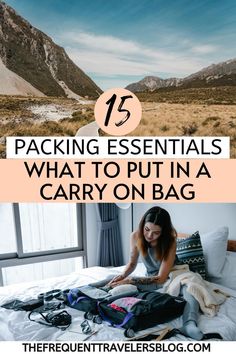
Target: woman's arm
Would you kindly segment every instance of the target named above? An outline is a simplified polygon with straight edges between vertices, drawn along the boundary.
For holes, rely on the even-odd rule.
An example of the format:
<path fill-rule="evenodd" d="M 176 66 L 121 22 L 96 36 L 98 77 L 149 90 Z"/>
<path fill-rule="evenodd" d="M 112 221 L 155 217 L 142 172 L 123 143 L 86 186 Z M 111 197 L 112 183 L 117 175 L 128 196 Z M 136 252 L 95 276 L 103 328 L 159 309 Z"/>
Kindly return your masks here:
<path fill-rule="evenodd" d="M 176 242 L 175 240 L 169 252 L 169 254 L 166 260 L 162 260 L 160 268 L 158 274 L 159 279 L 161 284 L 165 282 L 166 281 L 173 266 L 175 261 L 176 255 Z"/>
<path fill-rule="evenodd" d="M 139 252 L 137 246 L 137 240 L 138 236 L 137 232 L 133 232 L 131 235 L 130 242 L 130 250 L 131 248 L 130 255 L 130 259 L 124 271 L 121 275 L 119 275 L 112 279 L 112 281 L 108 284 L 110 285 L 114 285 L 115 283 L 123 280 L 134 271 L 137 265 L 138 258 L 139 256 Z"/>
<path fill-rule="evenodd" d="M 176 243 L 175 241 L 172 247 L 169 252 L 169 254 L 166 260 L 162 260 L 160 268 L 157 276 L 147 277 L 132 277 L 129 279 L 129 283 L 135 285 L 147 285 L 155 283 L 162 284 L 166 281 L 170 272 L 170 271 L 174 264 L 176 253 Z"/>

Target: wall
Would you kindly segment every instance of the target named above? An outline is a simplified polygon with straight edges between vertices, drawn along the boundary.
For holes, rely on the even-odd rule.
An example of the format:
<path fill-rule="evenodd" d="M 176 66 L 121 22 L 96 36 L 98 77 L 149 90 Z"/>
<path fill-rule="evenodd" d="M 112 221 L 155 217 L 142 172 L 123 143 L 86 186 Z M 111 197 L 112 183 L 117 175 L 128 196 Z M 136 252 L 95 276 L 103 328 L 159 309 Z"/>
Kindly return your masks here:
<path fill-rule="evenodd" d="M 174 227 L 176 228 L 177 232 L 192 233 L 198 230 L 201 233 L 210 231 L 222 226 L 229 226 L 229 239 L 236 239 L 236 204 L 224 204 L 208 203 L 204 204 L 200 203 L 186 204 L 181 204 L 169 203 L 161 205 L 170 213 Z M 121 228 L 123 247 L 125 259 L 125 263 L 129 258 L 129 240 L 131 220 L 127 222 L 130 211 L 125 209 L 120 215 L 126 222 L 122 223 L 122 228 Z M 133 205 L 134 213 L 134 228 L 136 229 L 139 221 L 141 217 L 148 208 L 157 204 L 139 204 L 137 203 Z M 122 214 L 126 213 L 125 216 Z"/>
<path fill-rule="evenodd" d="M 97 265 L 97 258 L 98 238 L 97 221 L 95 204 L 86 204 L 86 221 L 87 241 L 87 247 L 88 265 L 89 267 Z"/>
<path fill-rule="evenodd" d="M 201 233 L 210 231 L 222 226 L 229 226 L 229 239 L 236 239 L 236 204 L 223 204 L 209 203 L 203 204 L 199 203 L 185 204 L 167 203 L 169 204 L 161 204 L 165 209 L 169 211 L 174 226 L 178 232 L 188 233 L 192 233 L 198 230 Z M 87 204 L 86 207 L 87 243 L 88 255 L 88 266 L 95 266 L 97 261 L 98 237 L 95 204 Z M 125 263 L 129 260 L 130 248 L 129 242 L 131 231 L 131 214 L 132 208 L 130 207 L 124 210 L 119 209 L 119 220 L 122 242 L 122 247 Z M 133 204 L 134 218 L 134 228 L 135 230 L 141 217 L 148 208 L 157 204 Z M 91 222 L 92 219 L 95 222 Z"/>

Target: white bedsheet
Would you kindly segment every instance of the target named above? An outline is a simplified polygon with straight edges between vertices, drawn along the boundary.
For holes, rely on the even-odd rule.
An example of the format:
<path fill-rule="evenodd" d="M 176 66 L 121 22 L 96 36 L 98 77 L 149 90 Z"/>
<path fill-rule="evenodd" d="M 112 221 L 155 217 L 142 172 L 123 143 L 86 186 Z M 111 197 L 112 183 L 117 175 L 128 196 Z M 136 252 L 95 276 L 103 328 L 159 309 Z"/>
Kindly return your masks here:
<path fill-rule="evenodd" d="M 45 292 L 54 289 L 66 289 L 84 285 L 105 278 L 111 274 L 117 274 L 121 271 L 123 267 L 115 268 L 90 267 L 92 268 L 83 269 L 80 273 L 73 273 L 67 276 L 49 279 L 44 281 L 21 284 L 10 286 L 0 288 L 0 306 L 3 304 L 17 298 L 24 301 L 32 298 L 36 298 L 39 293 Z M 56 340 L 64 333 L 60 330 L 55 328 L 50 328 L 34 322 L 29 321 L 27 312 L 23 311 L 14 311 L 5 309 L 0 307 L 0 340 L 18 340 L 22 341 L 45 340 Z M 210 318 L 200 314 L 199 321 L 199 327 L 204 333 L 215 332 L 220 333 L 224 340 L 236 340 L 236 291 L 221 287 L 221 288 L 231 295 L 220 308 L 217 316 Z M 124 340 L 124 330 L 110 327 L 105 322 L 101 325 L 96 325 L 96 329 L 100 330 L 89 339 L 91 340 Z M 73 321 L 73 330 L 79 329 L 83 318 L 83 313 L 67 307 L 66 310 L 72 315 Z M 181 327 L 181 317 L 167 324 L 176 328 Z M 144 270 L 142 264 L 139 264 L 134 275 L 144 275 Z M 171 339 L 183 340 L 187 339 L 183 336 L 179 335 Z"/>

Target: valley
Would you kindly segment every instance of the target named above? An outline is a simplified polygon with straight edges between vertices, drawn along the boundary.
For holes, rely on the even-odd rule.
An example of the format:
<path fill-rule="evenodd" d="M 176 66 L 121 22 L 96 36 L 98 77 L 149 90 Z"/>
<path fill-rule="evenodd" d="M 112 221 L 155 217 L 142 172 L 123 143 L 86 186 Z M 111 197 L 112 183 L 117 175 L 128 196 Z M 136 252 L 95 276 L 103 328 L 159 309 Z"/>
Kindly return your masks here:
<path fill-rule="evenodd" d="M 132 135 L 145 136 L 230 136 L 231 158 L 236 158 L 236 86 L 231 87 L 202 88 L 186 89 L 164 89 L 157 92 L 149 93 L 136 93 L 142 103 L 143 111 L 142 118 L 140 123 L 136 130 L 132 132 Z"/>
<path fill-rule="evenodd" d="M 73 99 L 53 97 L 36 97 L 8 96 L 0 95 L 0 155 L 3 159 L 5 156 L 5 145 L 7 136 L 75 136 L 78 130 L 82 127 L 90 123 L 94 120 L 93 107 L 94 102 L 83 100 L 78 101 Z"/>
<path fill-rule="evenodd" d="M 229 136 L 231 140 L 231 158 L 236 158 L 236 87 L 220 87 L 216 88 L 211 88 L 172 90 L 161 90 L 151 93 L 138 93 L 137 95 L 141 101 L 143 112 L 141 121 L 139 125 L 130 135 L 135 136 Z M 96 135 L 97 127 L 94 121 L 94 102 L 85 100 L 78 101 L 73 99 L 53 97 L 38 97 L 0 96 L 0 149 L 1 157 L 5 157 L 5 136 L 75 136 L 81 127 L 81 134 L 85 136 L 88 129 L 90 135 Z M 101 130 L 99 135 L 105 135 Z"/>

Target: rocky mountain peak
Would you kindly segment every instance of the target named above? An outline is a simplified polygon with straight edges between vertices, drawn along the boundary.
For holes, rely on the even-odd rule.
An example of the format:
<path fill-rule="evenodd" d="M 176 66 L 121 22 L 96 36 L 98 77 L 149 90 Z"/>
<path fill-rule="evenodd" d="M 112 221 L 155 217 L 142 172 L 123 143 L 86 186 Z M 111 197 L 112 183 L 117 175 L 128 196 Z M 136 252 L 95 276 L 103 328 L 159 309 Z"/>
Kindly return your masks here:
<path fill-rule="evenodd" d="M 219 86 L 236 85 L 236 59 L 231 59 L 224 62 L 221 62 L 217 64 L 212 64 L 205 68 L 182 79 L 180 78 L 174 78 L 162 79 L 158 77 L 153 76 L 149 76 L 145 77 L 141 80 L 135 83 L 128 85 L 127 88 L 134 92 L 151 92 L 157 90 L 161 88 L 178 87 L 187 88 L 215 86 Z"/>
<path fill-rule="evenodd" d="M 93 98 L 97 97 L 101 93 L 101 89 L 79 68 L 71 60 L 63 48 L 54 43 L 52 39 L 44 33 L 31 25 L 28 21 L 23 18 L 12 8 L 0 0 L 0 57 L 6 68 L 18 75 L 46 95 L 75 97 L 76 95 L 81 96 L 88 96 Z"/>

